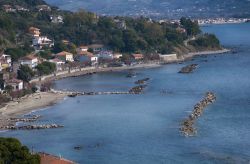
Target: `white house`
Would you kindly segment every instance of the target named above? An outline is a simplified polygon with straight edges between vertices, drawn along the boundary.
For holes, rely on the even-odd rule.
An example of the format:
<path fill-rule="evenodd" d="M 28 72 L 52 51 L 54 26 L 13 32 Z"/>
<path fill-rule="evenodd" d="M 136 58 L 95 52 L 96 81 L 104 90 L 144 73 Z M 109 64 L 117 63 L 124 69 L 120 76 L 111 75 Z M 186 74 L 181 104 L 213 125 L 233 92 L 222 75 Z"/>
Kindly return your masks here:
<path fill-rule="evenodd" d="M 32 45 L 37 47 L 41 47 L 41 48 L 45 46 L 46 47 L 50 47 L 54 46 L 54 42 L 51 40 L 46 36 L 41 36 L 37 37 L 33 37 L 32 44 Z"/>
<path fill-rule="evenodd" d="M 63 21 L 63 17 L 61 15 L 55 16 L 52 15 L 51 17 L 50 15 L 50 19 L 52 23 L 57 23 L 55 24 L 60 23 L 65 23 Z"/>
<path fill-rule="evenodd" d="M 100 51 L 96 56 L 99 58 L 111 60 L 114 58 L 113 53 L 112 51 Z"/>
<path fill-rule="evenodd" d="M 178 59 L 177 54 L 160 54 L 162 55 L 158 55 L 160 56 L 160 60 L 164 62 L 172 62 L 177 60 Z"/>
<path fill-rule="evenodd" d="M 78 55 L 79 54 L 80 54 L 84 52 L 88 52 L 88 47 L 86 46 L 81 46 L 76 49 Z"/>
<path fill-rule="evenodd" d="M 0 54 L 1 68 L 3 69 L 10 68 L 12 63 L 11 56 L 9 55 L 4 54 Z"/>
<path fill-rule="evenodd" d="M 113 56 L 114 59 L 118 59 L 122 58 L 123 55 L 119 53 L 115 53 Z"/>
<path fill-rule="evenodd" d="M 29 56 L 21 57 L 23 58 L 19 59 L 19 63 L 22 65 L 27 65 L 31 68 L 34 69 L 38 64 L 38 58 L 36 56 L 32 55 L 27 55 Z"/>
<path fill-rule="evenodd" d="M 14 91 L 18 91 L 23 89 L 23 81 L 21 80 L 15 79 L 11 79 L 7 81 L 6 84 L 6 85 L 11 86 L 12 86 L 13 90 Z"/>
<path fill-rule="evenodd" d="M 53 59 L 49 60 L 49 62 L 57 64 L 56 65 L 57 71 L 61 71 L 63 66 L 65 63 L 65 62 L 58 58 Z"/>
<path fill-rule="evenodd" d="M 74 61 L 74 57 L 73 54 L 65 51 L 63 51 L 55 55 L 55 57 L 65 62 L 67 61 L 72 62 Z"/>

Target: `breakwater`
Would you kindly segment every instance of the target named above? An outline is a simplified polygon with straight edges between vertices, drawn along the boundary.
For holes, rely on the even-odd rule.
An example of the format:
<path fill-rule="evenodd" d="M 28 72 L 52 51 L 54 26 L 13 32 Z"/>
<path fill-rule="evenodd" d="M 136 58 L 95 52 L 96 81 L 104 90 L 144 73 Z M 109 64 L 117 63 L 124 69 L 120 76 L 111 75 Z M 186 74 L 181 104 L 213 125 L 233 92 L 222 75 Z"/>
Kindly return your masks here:
<path fill-rule="evenodd" d="M 183 67 L 179 72 L 179 73 L 183 73 L 187 74 L 188 73 L 192 73 L 198 66 L 198 64 L 190 64 L 190 65 Z"/>
<path fill-rule="evenodd" d="M 37 130 L 46 129 L 50 129 L 61 128 L 65 126 L 54 124 L 46 124 L 42 125 L 32 125 L 16 126 L 7 126 L 0 129 L 9 130 Z"/>
<path fill-rule="evenodd" d="M 7 119 L 8 121 L 15 122 L 34 122 L 38 120 L 41 116 L 39 115 L 35 115 L 30 117 L 24 118 L 11 118 Z"/>
<path fill-rule="evenodd" d="M 197 132 L 196 127 L 195 129 L 194 125 L 197 119 L 201 116 L 205 109 L 208 105 L 213 103 L 216 99 L 216 98 L 215 94 L 211 92 L 207 92 L 205 97 L 198 103 L 194 106 L 194 108 L 192 112 L 188 117 L 188 118 L 184 120 L 181 124 L 181 128 L 180 129 L 181 133 L 182 133 L 186 136 L 194 136 Z"/>

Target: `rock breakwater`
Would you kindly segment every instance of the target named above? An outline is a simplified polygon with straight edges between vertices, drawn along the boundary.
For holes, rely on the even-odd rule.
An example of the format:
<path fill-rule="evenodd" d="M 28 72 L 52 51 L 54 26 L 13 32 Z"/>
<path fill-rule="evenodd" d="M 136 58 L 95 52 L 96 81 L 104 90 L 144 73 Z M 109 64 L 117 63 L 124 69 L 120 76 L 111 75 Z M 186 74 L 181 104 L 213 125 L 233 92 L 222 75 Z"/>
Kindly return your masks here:
<path fill-rule="evenodd" d="M 207 92 L 205 97 L 198 103 L 194 106 L 194 108 L 192 112 L 188 117 L 188 118 L 184 120 L 181 124 L 181 128 L 180 129 L 181 133 L 185 135 L 186 136 L 194 136 L 197 132 L 196 127 L 195 129 L 194 125 L 197 119 L 201 116 L 205 109 L 208 105 L 214 103 L 216 101 L 216 97 L 214 93 L 210 92 Z"/>
<path fill-rule="evenodd" d="M 183 73 L 187 74 L 188 73 L 192 73 L 198 66 L 198 64 L 192 64 L 187 66 L 186 66 L 182 68 L 179 72 L 179 73 Z"/>

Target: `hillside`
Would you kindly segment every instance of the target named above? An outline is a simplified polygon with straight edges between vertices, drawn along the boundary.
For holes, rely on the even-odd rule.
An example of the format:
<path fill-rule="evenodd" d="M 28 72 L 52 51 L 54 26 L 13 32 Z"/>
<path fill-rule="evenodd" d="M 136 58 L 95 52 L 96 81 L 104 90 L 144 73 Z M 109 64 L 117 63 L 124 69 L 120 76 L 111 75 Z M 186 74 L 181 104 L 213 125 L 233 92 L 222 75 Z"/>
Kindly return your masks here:
<path fill-rule="evenodd" d="M 37 1 L 33 0 L 20 0 L 10 1 L 4 0 L 0 2 L 1 7 L 0 14 L 0 48 L 6 50 L 15 60 L 28 52 L 32 52 L 31 41 L 32 39 L 28 32 L 29 27 L 33 26 L 41 29 L 42 33 L 55 41 L 55 46 L 52 51 L 58 51 L 66 49 L 61 40 L 67 40 L 71 42 L 71 48 L 82 45 L 94 44 L 96 43 L 105 45 L 116 52 L 131 53 L 142 53 L 146 54 L 151 53 L 170 53 L 175 52 L 176 48 L 185 49 L 185 51 L 193 51 L 197 48 L 202 49 L 220 48 L 219 42 L 216 37 L 210 37 L 210 35 L 202 35 L 197 23 L 187 19 L 181 23 L 181 25 L 169 23 L 161 23 L 145 18 L 139 18 L 135 19 L 127 17 L 99 17 L 92 13 L 84 11 L 75 12 L 59 11 L 56 7 L 42 6 L 47 4 L 41 0 Z M 183 45 L 185 40 L 199 34 L 200 44 L 191 44 L 188 46 Z M 26 10 L 6 12 L 4 8 L 7 4 L 14 8 L 22 6 Z M 59 16 L 59 15 L 63 17 L 63 23 L 52 23 L 50 19 L 51 16 Z"/>
<path fill-rule="evenodd" d="M 58 6 L 63 9 L 75 11 L 81 8 L 94 12 L 101 14 L 112 15 L 135 16 L 142 15 L 157 18 L 171 18 L 178 19 L 183 16 L 188 17 L 198 18 L 219 17 L 245 17 L 250 16 L 250 10 L 249 12 L 250 4 L 250 0 L 101 0 L 103 1 L 95 0 L 45 0 L 50 4 Z"/>

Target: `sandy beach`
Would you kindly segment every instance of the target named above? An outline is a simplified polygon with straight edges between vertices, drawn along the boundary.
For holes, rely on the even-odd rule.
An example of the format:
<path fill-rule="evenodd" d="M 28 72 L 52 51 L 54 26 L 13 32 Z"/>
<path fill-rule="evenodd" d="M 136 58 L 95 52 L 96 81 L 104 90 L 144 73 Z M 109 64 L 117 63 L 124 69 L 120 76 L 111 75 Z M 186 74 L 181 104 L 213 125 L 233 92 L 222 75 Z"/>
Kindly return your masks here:
<path fill-rule="evenodd" d="M 63 93 L 43 92 L 39 92 L 41 93 L 37 93 L 26 96 L 15 101 L 12 101 L 8 103 L 2 108 L 0 108 L 0 127 L 3 127 L 13 123 L 7 120 L 8 118 L 19 117 L 32 111 L 38 109 L 53 105 L 59 101 L 64 99 L 67 95 Z"/>

